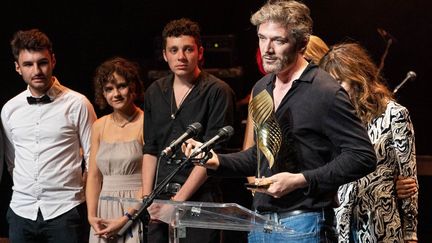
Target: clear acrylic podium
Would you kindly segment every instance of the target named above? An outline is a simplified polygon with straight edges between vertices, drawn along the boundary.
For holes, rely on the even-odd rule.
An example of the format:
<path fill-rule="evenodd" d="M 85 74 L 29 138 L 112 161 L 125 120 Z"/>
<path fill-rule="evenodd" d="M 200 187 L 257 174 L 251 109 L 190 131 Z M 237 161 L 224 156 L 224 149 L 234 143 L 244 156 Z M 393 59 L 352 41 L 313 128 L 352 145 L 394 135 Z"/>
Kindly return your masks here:
<path fill-rule="evenodd" d="M 224 230 L 247 231 L 280 232 L 291 232 L 293 231 L 275 222 L 268 220 L 261 215 L 239 205 L 234 203 L 217 203 L 195 202 L 179 202 L 167 200 L 154 200 L 153 203 L 158 204 L 163 208 L 158 215 L 150 215 L 152 219 L 157 219 L 169 224 L 170 232 L 170 242 L 175 243 L 179 242 L 179 238 L 184 238 L 186 233 L 186 228 L 190 227 L 194 228 L 217 229 Z"/>

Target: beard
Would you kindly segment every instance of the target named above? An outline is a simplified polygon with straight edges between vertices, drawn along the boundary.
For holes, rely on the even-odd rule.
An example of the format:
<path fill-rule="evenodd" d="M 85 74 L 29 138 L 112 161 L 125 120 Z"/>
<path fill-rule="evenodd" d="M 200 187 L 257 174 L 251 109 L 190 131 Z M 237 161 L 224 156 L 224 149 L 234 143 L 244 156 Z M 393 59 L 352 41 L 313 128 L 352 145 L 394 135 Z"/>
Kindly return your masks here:
<path fill-rule="evenodd" d="M 285 69 L 287 67 L 294 63 L 295 57 L 296 56 L 286 55 L 280 57 L 272 55 L 263 55 L 262 57 L 264 70 L 268 73 L 278 73 Z M 266 58 L 270 58 L 271 62 L 269 63 Z"/>

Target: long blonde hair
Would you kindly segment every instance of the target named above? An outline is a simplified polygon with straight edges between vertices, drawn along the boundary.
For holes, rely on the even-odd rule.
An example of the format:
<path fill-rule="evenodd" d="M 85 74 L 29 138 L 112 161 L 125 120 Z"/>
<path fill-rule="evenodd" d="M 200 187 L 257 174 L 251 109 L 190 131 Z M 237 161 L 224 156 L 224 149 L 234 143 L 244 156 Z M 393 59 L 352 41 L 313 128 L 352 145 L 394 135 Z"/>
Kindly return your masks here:
<path fill-rule="evenodd" d="M 318 64 L 321 58 L 329 51 L 329 47 L 327 45 L 320 37 L 313 35 L 311 35 L 304 54 L 305 59 L 314 63 L 314 64 Z"/>

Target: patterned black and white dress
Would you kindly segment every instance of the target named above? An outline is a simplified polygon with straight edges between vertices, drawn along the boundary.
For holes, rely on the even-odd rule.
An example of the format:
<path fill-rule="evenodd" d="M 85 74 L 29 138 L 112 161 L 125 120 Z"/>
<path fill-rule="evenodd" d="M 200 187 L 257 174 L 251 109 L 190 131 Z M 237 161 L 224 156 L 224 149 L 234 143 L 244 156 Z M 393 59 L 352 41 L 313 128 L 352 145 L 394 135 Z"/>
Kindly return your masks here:
<path fill-rule="evenodd" d="M 337 227 L 339 234 L 339 242 L 361 242 L 404 242 L 404 240 L 417 240 L 417 226 L 418 192 L 410 198 L 402 200 L 397 199 L 394 178 L 399 174 L 417 179 L 413 125 L 410 119 L 408 109 L 395 102 L 391 101 L 382 115 L 374 119 L 368 126 L 368 133 L 378 158 L 376 170 L 368 175 L 354 182 L 340 186 L 338 193 L 340 205 L 335 211 L 337 219 Z"/>

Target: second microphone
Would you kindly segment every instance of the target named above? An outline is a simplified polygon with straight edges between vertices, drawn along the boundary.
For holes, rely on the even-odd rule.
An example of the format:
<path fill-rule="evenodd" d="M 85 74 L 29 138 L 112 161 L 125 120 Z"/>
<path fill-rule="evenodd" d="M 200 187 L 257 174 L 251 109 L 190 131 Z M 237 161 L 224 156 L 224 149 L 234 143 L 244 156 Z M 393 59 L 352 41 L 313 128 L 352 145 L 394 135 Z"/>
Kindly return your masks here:
<path fill-rule="evenodd" d="M 200 146 L 194 149 L 192 152 L 190 157 L 193 158 L 197 156 L 199 154 L 205 151 L 209 151 L 215 145 L 221 142 L 225 141 L 233 135 L 234 131 L 233 127 L 231 126 L 226 126 L 222 128 L 221 128 L 215 136 Z"/>

